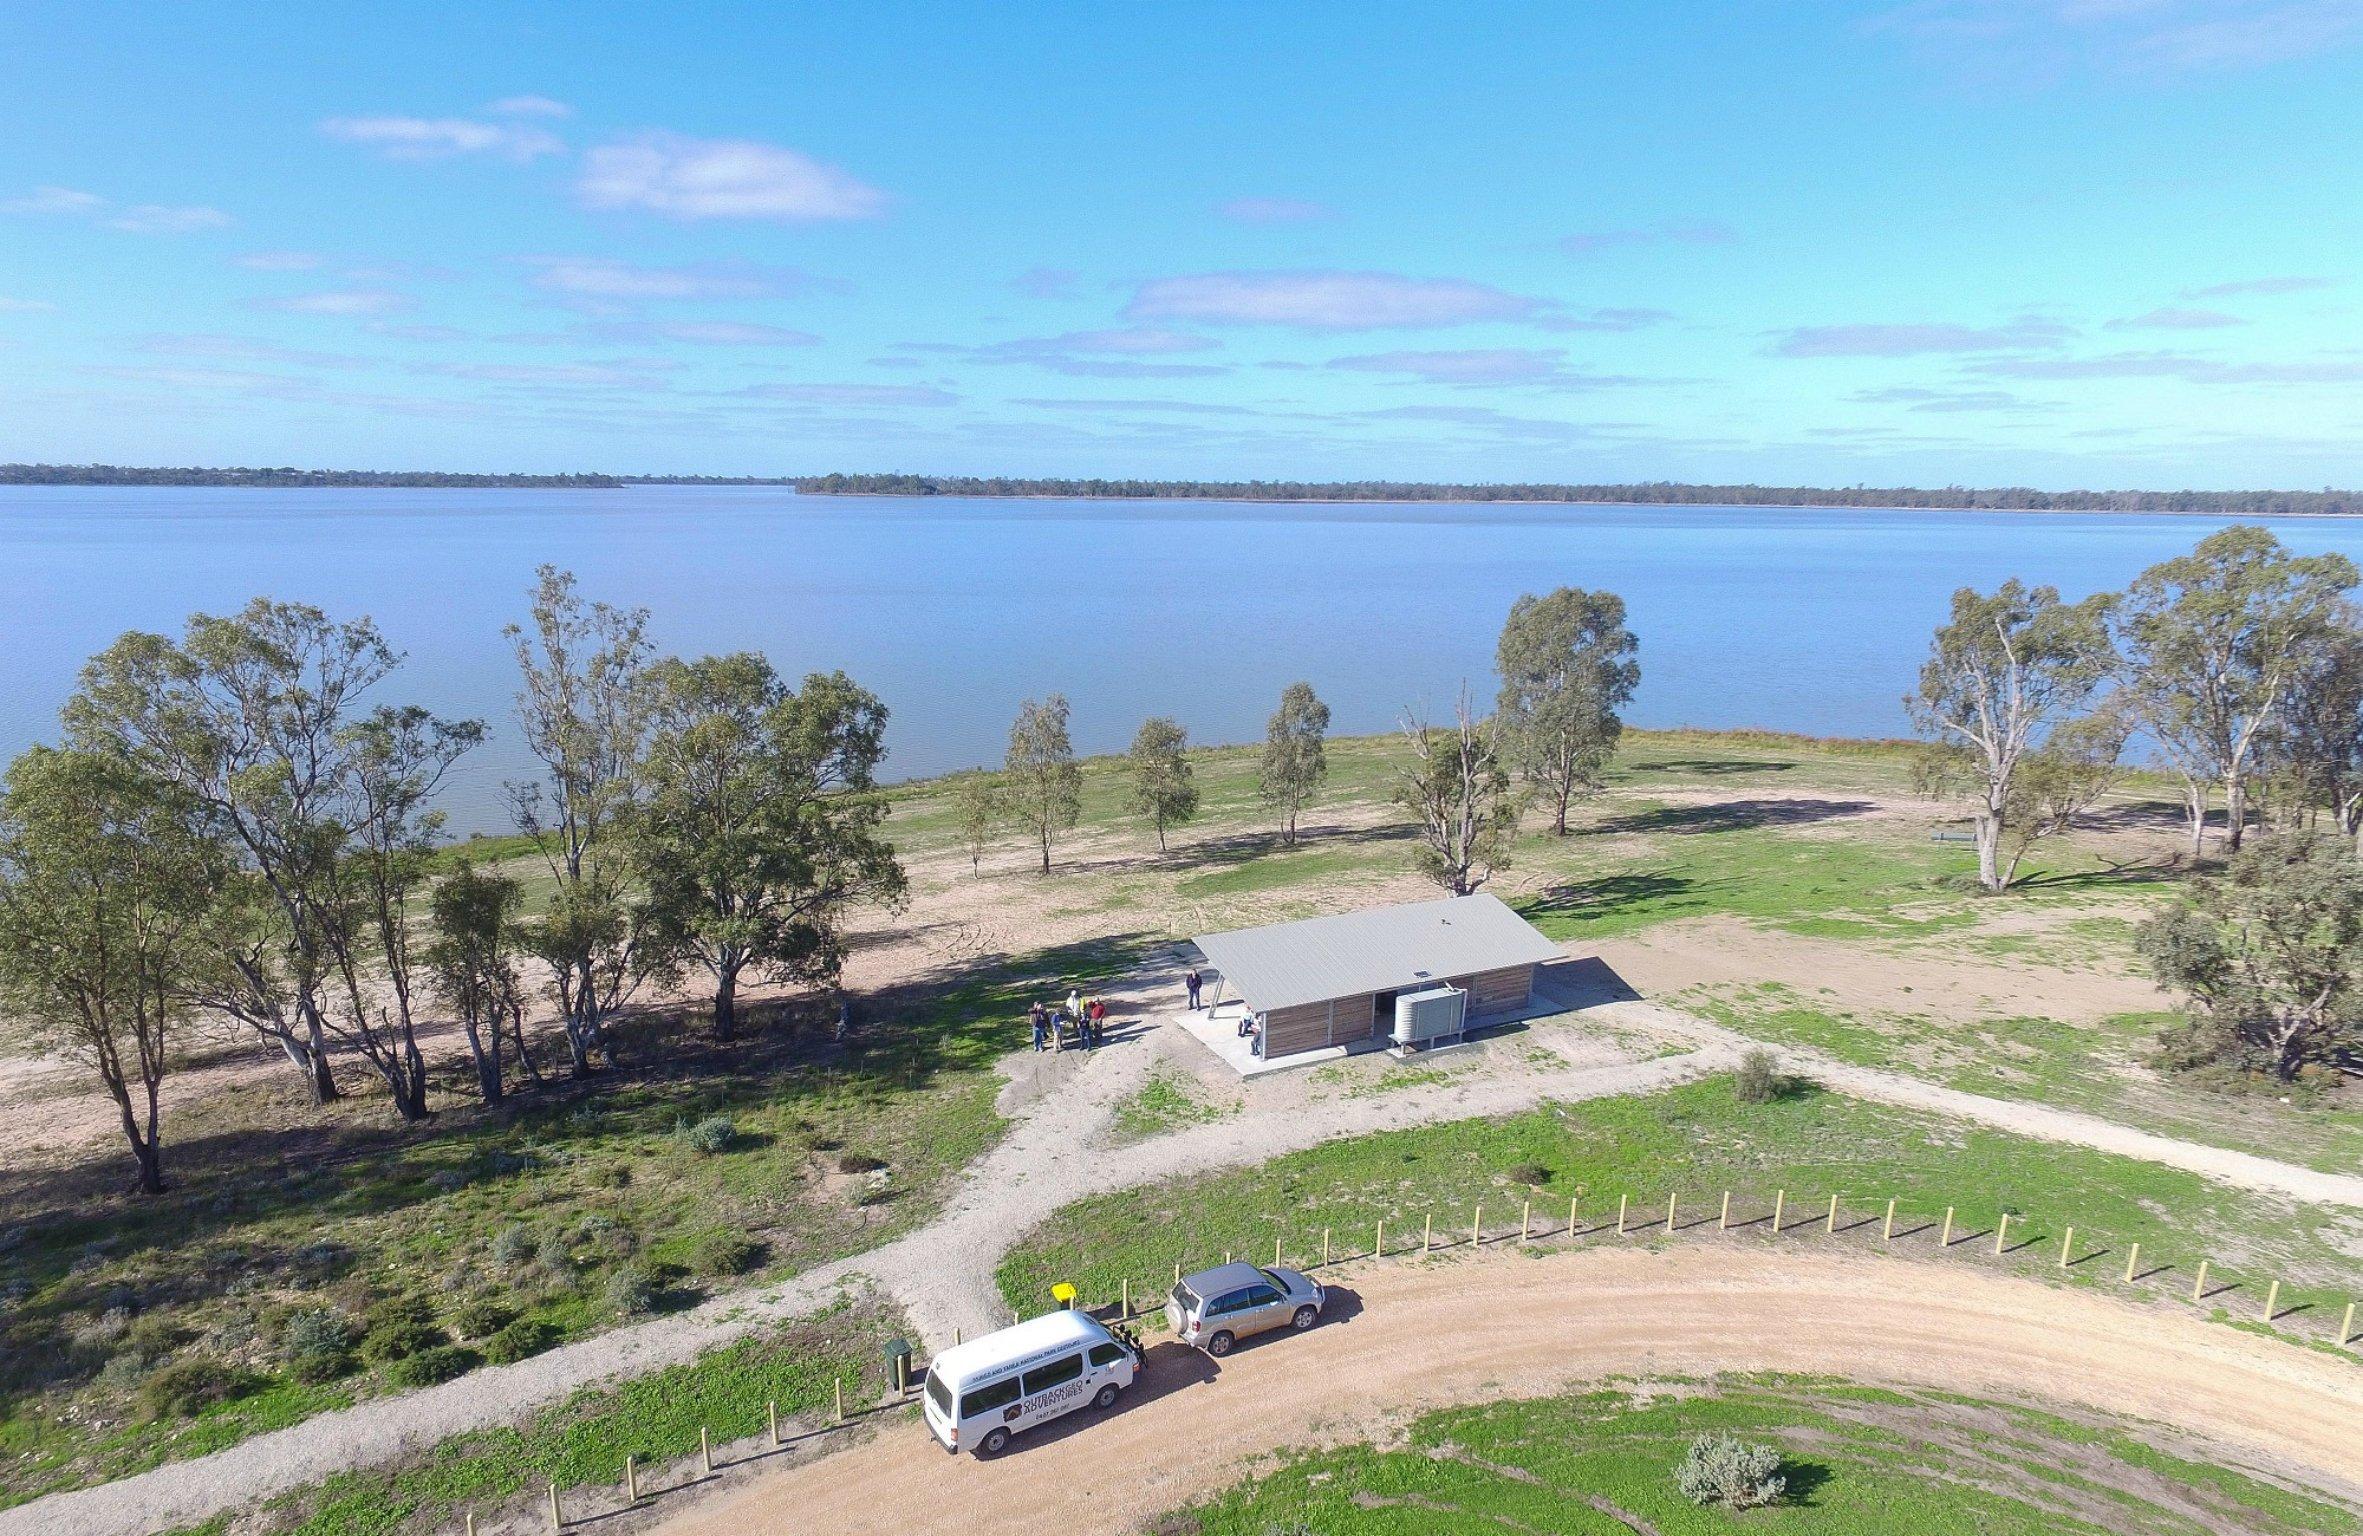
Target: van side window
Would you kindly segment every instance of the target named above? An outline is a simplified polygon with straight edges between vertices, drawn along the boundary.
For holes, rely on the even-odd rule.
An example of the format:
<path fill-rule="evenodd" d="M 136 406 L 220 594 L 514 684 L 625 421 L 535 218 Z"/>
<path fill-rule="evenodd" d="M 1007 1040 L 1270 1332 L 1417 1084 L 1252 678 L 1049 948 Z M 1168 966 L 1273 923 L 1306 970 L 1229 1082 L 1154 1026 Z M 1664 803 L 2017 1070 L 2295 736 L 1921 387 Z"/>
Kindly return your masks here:
<path fill-rule="evenodd" d="M 1023 1394 L 1029 1397 L 1080 1378 L 1084 1369 L 1083 1356 L 1076 1354 L 1023 1374 Z"/>
<path fill-rule="evenodd" d="M 1088 1363 L 1095 1369 L 1112 1364 L 1124 1356 L 1127 1351 L 1123 1345 L 1111 1342 L 1094 1345 L 1088 1353 Z"/>
<path fill-rule="evenodd" d="M 962 1396 L 960 1417 L 964 1419 L 1007 1406 L 1017 1401 L 1020 1395 L 1020 1378 L 1012 1377 L 975 1389 Z"/>

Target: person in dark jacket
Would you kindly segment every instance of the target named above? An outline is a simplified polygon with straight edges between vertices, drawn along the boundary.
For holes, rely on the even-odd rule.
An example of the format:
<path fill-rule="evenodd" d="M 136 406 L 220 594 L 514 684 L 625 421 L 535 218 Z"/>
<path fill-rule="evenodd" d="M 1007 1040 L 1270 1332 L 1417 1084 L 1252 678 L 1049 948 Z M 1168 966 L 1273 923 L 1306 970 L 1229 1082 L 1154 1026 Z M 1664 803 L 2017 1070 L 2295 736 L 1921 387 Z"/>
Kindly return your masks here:
<path fill-rule="evenodd" d="M 1185 980 L 1188 1001 L 1187 1006 L 1190 1011 L 1197 1011 L 1201 1008 L 1202 978 L 1198 970 L 1193 967 L 1187 974 Z"/>

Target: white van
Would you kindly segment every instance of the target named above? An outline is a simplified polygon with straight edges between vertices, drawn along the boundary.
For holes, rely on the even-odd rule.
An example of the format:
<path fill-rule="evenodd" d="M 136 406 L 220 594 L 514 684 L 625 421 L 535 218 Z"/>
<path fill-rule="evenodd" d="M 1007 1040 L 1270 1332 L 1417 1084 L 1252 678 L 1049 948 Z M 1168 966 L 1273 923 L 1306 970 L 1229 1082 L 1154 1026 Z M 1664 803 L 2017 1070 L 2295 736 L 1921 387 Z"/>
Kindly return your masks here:
<path fill-rule="evenodd" d="M 1105 1409 L 1134 1381 L 1139 1362 L 1138 1348 L 1083 1312 L 1062 1309 L 944 1350 L 929 1363 L 922 1410 L 930 1431 L 948 1453 L 968 1449 L 988 1456 L 1002 1450 L 1012 1435 L 1087 1405 Z"/>

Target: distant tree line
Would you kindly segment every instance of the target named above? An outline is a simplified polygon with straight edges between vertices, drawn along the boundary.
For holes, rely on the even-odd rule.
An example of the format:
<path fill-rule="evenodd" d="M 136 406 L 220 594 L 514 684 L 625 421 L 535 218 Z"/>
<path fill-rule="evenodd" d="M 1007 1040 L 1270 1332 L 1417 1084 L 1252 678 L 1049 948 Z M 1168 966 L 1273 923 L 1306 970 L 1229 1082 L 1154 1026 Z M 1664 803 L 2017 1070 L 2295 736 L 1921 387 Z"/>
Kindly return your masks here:
<path fill-rule="evenodd" d="M 207 486 L 283 488 L 347 487 L 496 488 L 610 488 L 626 483 L 621 477 L 592 473 L 546 475 L 347 470 L 312 470 L 283 467 L 141 467 L 0 463 L 0 485 Z"/>
<path fill-rule="evenodd" d="M 1343 502 L 1543 502 L 1672 505 L 1803 506 L 2069 512 L 2144 512 L 2234 516 L 2363 514 L 2363 493 L 2330 489 L 2318 491 L 2044 491 L 2022 487 L 1984 488 L 1838 487 L 1686 484 L 1667 481 L 1621 484 L 1242 481 L 996 477 L 832 473 L 789 480 L 800 493 L 834 495 L 1033 497 Z"/>

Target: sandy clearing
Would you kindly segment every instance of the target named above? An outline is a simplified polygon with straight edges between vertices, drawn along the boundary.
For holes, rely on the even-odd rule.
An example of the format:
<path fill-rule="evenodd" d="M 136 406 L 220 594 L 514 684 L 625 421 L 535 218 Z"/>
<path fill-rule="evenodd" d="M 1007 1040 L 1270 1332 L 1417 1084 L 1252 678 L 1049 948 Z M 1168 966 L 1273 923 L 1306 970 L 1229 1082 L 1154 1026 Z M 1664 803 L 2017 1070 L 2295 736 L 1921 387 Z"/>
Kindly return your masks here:
<path fill-rule="evenodd" d="M 2363 1374 L 2352 1365 L 2166 1312 L 1971 1271 L 1889 1265 L 1853 1257 L 1749 1254 L 1724 1244 L 1653 1252 L 1608 1250 L 1371 1267 L 1344 1276 L 1344 1316 L 1301 1337 L 1275 1336 L 1214 1365 L 1171 1343 L 1155 1347 L 1135 1399 L 1106 1415 L 1083 1413 L 1025 1439 L 996 1461 L 946 1457 L 916 1423 L 889 1424 L 873 1439 L 812 1462 L 730 1483 L 656 1527 L 674 1536 L 825 1531 L 840 1536 L 955 1530 L 969 1536 L 1060 1530 L 1074 1536 L 1132 1531 L 1154 1515 L 1221 1490 L 1282 1443 L 1329 1444 L 1365 1439 L 1420 1408 L 1531 1395 L 1612 1377 L 1698 1376 L 1718 1371 L 1792 1371 L 2009 1399 L 2038 1398 L 2162 1422 L 2225 1446 L 2225 1459 L 2292 1476 L 2350 1502 L 2363 1501 L 2355 1444 L 2363 1416 Z"/>
<path fill-rule="evenodd" d="M 2083 1023 L 2123 1014 L 2169 1009 L 2174 1001 L 2151 981 L 2120 964 L 2077 966 L 2007 962 L 1972 953 L 1956 957 L 1915 951 L 1909 944 L 1837 941 L 1803 936 L 1734 917 L 1716 916 L 1677 920 L 1628 935 L 1589 941 L 1585 944 L 1645 995 L 1665 995 L 1698 986 L 1740 986 L 1774 983 L 1794 990 L 1805 1005 L 1842 1011 L 1932 1015 L 1955 1020 L 2025 1015 Z M 2080 911 L 2058 914 L 2009 913 L 2010 924 L 1980 925 L 1978 932 L 2040 938 L 2060 922 L 2092 914 Z"/>

